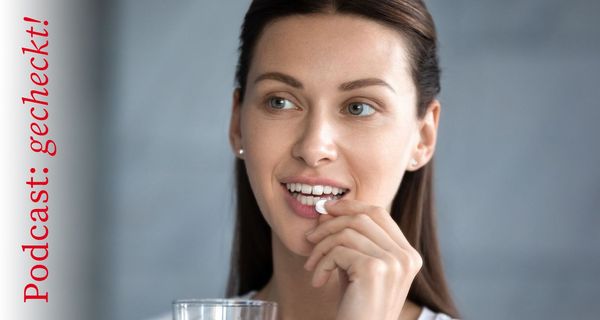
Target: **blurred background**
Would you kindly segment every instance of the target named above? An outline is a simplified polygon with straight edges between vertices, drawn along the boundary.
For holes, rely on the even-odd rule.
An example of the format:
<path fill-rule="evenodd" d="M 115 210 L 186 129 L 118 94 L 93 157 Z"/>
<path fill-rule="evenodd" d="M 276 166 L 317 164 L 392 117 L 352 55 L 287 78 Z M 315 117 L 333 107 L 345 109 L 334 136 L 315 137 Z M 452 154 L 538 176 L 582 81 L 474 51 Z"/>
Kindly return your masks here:
<path fill-rule="evenodd" d="M 447 274 L 457 303 L 465 319 L 545 319 L 596 318 L 600 312 L 600 231 L 600 151 L 598 147 L 600 111 L 600 2 L 592 0 L 467 1 L 428 0 L 428 5 L 438 26 L 442 70 L 442 112 L 436 160 L 436 186 L 440 236 Z M 114 0 L 98 2 L 88 16 L 97 18 L 99 109 L 89 111 L 97 136 L 95 158 L 98 202 L 92 220 L 94 257 L 92 277 L 98 319 L 143 319 L 169 311 L 173 298 L 223 296 L 227 277 L 233 222 L 233 156 L 228 143 L 227 133 L 240 24 L 250 1 L 214 1 Z"/>

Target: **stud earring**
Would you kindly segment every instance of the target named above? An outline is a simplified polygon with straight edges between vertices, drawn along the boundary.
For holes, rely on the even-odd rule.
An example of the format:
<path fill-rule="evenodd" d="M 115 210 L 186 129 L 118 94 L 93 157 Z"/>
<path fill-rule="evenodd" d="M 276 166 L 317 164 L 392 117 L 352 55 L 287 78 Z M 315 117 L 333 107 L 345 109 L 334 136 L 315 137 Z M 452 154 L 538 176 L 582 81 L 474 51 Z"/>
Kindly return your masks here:
<path fill-rule="evenodd" d="M 242 149 L 241 147 L 238 151 L 239 155 L 243 155 L 244 153 L 243 147 Z"/>
<path fill-rule="evenodd" d="M 412 158 L 410 164 L 412 167 L 416 167 L 418 164 L 417 160 L 413 158 L 413 160 Z"/>

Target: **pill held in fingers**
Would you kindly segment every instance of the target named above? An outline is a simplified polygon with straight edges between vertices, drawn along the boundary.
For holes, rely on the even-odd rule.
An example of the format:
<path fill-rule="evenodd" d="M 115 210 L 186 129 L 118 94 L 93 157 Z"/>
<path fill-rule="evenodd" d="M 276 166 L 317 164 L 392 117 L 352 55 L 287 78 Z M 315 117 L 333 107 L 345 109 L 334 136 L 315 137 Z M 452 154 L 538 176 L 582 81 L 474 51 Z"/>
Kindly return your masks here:
<path fill-rule="evenodd" d="M 318 201 L 317 201 L 315 205 L 315 209 L 318 213 L 323 214 L 327 214 L 327 212 L 325 209 L 325 204 L 327 200 L 326 199 L 322 199 Z"/>

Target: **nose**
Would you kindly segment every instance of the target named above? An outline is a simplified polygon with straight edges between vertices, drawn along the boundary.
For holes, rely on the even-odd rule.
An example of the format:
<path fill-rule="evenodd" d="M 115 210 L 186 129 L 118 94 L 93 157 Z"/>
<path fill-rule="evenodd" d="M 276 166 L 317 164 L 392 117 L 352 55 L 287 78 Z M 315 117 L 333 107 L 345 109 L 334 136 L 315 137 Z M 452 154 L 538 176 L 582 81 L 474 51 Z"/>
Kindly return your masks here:
<path fill-rule="evenodd" d="M 311 167 L 318 167 L 333 161 L 337 159 L 337 150 L 335 142 L 335 131 L 332 123 L 327 118 L 324 112 L 309 112 L 309 115 L 303 120 L 302 124 L 301 133 L 293 148 L 292 153 L 294 157 L 304 162 Z"/>

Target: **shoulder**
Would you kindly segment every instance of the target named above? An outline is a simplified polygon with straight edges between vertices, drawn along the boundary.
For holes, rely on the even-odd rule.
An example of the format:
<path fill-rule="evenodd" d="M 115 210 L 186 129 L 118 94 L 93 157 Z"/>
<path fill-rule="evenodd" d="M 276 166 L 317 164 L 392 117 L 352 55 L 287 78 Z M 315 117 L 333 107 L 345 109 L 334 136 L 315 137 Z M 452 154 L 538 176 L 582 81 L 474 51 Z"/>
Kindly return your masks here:
<path fill-rule="evenodd" d="M 256 290 L 254 290 L 247 292 L 247 293 L 240 296 L 230 298 L 233 299 L 254 299 L 257 292 Z"/>
<path fill-rule="evenodd" d="M 418 319 L 416 320 L 450 320 L 453 319 L 449 316 L 443 313 L 436 313 L 426 307 L 423 307 L 423 309 Z"/>

